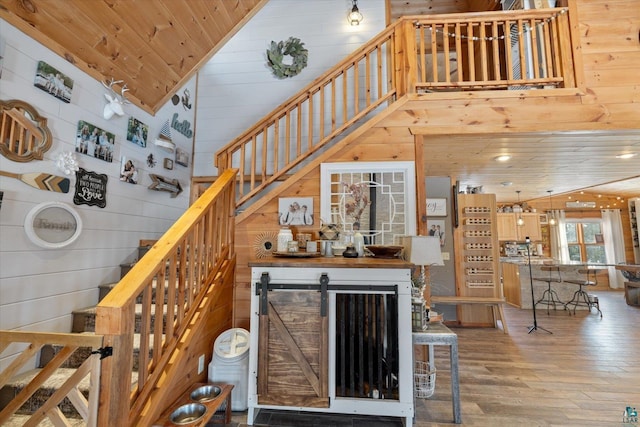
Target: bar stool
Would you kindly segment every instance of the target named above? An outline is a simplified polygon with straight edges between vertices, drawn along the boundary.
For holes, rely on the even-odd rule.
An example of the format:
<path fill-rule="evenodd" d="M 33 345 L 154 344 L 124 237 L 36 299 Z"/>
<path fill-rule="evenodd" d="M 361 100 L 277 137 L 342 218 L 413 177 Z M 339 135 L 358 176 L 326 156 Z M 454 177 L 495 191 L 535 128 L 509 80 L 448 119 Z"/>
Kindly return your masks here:
<path fill-rule="evenodd" d="M 543 293 L 541 298 L 534 303 L 534 308 L 541 303 L 547 305 L 547 313 L 549 316 L 549 308 L 552 304 L 556 311 L 556 305 L 561 305 L 566 311 L 567 309 L 566 304 L 561 301 L 556 291 L 551 288 L 551 283 L 561 283 L 562 281 L 560 270 L 560 266 L 556 265 L 542 265 L 540 268 L 541 271 L 549 271 L 549 277 L 537 277 L 532 280 L 534 280 L 548 283 L 548 287 Z M 554 272 L 558 273 L 556 278 Z"/>
<path fill-rule="evenodd" d="M 567 310 L 570 304 L 574 304 L 573 311 L 575 316 L 577 306 L 584 306 L 588 308 L 590 313 L 592 307 L 595 307 L 600 314 L 601 319 L 603 316 L 599 306 L 599 301 L 596 295 L 589 295 L 583 288 L 587 286 L 597 286 L 597 274 L 602 269 L 590 268 L 579 269 L 577 273 L 585 275 L 585 280 L 565 280 L 564 283 L 570 283 L 579 285 L 579 289 L 574 294 L 572 299 L 564 305 Z"/>

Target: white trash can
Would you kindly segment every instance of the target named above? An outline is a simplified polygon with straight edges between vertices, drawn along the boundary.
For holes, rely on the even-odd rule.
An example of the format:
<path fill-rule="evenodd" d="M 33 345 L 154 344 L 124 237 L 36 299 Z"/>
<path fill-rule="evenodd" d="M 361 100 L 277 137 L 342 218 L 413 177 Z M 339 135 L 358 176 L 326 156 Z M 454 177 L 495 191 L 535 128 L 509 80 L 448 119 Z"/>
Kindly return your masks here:
<path fill-rule="evenodd" d="M 219 335 L 214 344 L 212 360 L 209 365 L 208 370 L 208 381 L 214 382 L 230 384 L 234 385 L 231 401 L 232 411 L 245 411 L 248 407 L 249 344 L 249 332 L 242 328 L 234 328 L 226 331 Z"/>

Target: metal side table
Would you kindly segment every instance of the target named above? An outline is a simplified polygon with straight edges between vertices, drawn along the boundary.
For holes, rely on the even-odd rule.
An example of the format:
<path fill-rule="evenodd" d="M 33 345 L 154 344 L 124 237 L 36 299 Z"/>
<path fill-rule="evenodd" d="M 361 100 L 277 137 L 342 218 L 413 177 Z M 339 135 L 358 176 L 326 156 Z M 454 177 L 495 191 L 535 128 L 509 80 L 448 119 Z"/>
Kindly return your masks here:
<path fill-rule="evenodd" d="M 425 345 L 429 347 L 429 358 L 433 362 L 434 354 L 433 346 L 438 345 L 446 345 L 450 347 L 451 383 L 453 415 L 455 424 L 462 424 L 461 414 L 459 380 L 458 361 L 458 346 L 457 335 L 440 322 L 428 323 L 428 328 L 421 332 L 413 332 L 413 345 Z"/>

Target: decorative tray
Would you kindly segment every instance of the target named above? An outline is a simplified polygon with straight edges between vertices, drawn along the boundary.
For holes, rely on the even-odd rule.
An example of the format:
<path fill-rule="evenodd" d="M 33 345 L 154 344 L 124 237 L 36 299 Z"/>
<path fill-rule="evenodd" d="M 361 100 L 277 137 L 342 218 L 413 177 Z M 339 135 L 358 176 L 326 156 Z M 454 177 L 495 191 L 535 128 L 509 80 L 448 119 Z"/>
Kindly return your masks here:
<path fill-rule="evenodd" d="M 275 251 L 274 250 L 273 255 L 277 257 L 302 258 L 320 257 L 322 253 L 318 252 L 306 252 L 302 251 L 294 252 L 279 252 Z"/>

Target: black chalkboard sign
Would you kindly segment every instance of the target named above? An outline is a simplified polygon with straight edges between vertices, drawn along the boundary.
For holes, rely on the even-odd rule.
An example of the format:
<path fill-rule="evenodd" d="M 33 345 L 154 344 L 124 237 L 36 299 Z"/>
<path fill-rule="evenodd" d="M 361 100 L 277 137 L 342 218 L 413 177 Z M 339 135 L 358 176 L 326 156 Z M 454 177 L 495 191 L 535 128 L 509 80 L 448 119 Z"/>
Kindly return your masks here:
<path fill-rule="evenodd" d="M 106 208 L 106 191 L 108 178 L 106 174 L 99 174 L 80 168 L 76 173 L 76 183 L 75 192 L 73 200 L 74 204 L 79 205 L 85 204 L 102 208 Z"/>

